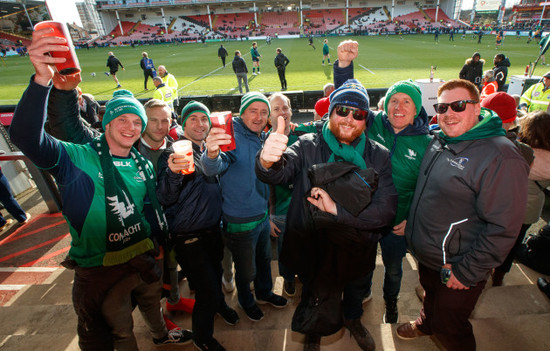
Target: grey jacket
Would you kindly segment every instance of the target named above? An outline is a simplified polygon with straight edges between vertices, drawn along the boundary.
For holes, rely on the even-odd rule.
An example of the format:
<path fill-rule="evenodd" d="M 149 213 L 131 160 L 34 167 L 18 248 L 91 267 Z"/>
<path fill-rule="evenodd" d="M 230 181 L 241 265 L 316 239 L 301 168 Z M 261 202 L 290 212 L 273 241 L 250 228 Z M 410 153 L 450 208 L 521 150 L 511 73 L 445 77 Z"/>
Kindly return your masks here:
<path fill-rule="evenodd" d="M 452 270 L 457 279 L 466 286 L 473 286 L 477 283 L 486 279 L 491 269 L 501 264 L 515 243 L 525 213 L 527 194 L 527 181 L 529 166 L 517 149 L 505 136 L 498 136 L 478 140 L 466 141 L 444 146 L 437 137 L 430 143 L 422 162 L 414 196 L 410 209 L 406 230 L 406 237 L 409 248 L 422 265 L 439 272 L 444 263 L 452 264 Z"/>

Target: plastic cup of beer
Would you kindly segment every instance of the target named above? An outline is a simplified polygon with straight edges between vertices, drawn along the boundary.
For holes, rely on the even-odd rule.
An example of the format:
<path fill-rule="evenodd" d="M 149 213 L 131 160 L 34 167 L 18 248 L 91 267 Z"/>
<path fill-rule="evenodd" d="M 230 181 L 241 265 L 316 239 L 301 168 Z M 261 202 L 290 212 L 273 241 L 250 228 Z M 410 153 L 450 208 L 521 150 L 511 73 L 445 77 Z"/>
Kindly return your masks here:
<path fill-rule="evenodd" d="M 189 168 L 186 170 L 181 170 L 181 174 L 190 174 L 195 171 L 195 167 L 193 155 L 193 151 L 192 142 L 189 140 L 179 140 L 171 144 L 175 154 L 189 161 Z"/>
<path fill-rule="evenodd" d="M 51 28 L 54 30 L 46 36 L 59 37 L 63 37 L 66 39 L 66 43 L 57 45 L 67 46 L 70 51 L 53 51 L 49 53 L 51 57 L 60 58 L 64 58 L 67 60 L 62 63 L 55 63 L 55 66 L 59 74 L 64 75 L 73 75 L 81 72 L 78 59 L 74 47 L 71 37 L 65 23 L 49 21 L 38 22 L 34 27 L 34 31 L 47 28 Z"/>

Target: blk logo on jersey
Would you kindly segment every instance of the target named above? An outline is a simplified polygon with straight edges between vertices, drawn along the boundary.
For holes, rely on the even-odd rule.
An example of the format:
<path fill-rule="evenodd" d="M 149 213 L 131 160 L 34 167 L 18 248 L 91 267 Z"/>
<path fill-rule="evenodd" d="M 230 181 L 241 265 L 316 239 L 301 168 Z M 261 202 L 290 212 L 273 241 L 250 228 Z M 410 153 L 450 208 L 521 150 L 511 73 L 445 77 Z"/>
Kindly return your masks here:
<path fill-rule="evenodd" d="M 459 169 L 462 170 L 464 169 L 467 162 L 469 162 L 469 159 L 465 157 L 458 157 L 454 159 L 451 159 L 450 161 L 450 165 Z"/>

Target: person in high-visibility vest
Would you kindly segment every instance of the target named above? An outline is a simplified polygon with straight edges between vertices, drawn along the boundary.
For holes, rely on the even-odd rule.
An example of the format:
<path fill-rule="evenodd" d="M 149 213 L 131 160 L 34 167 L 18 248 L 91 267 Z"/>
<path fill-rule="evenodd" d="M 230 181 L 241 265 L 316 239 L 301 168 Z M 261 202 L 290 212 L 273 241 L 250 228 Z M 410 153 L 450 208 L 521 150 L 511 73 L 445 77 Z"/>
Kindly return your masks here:
<path fill-rule="evenodd" d="M 542 81 L 538 83 L 531 86 L 528 90 L 524 92 L 520 99 L 519 109 L 529 112 L 541 110 L 544 111 L 548 111 L 550 104 L 550 71 L 543 76 Z"/>
<path fill-rule="evenodd" d="M 157 69 L 158 73 L 158 74 L 161 78 L 163 83 L 167 86 L 173 90 L 173 107 L 176 108 L 179 106 L 178 91 L 178 83 L 176 79 L 173 74 L 169 73 L 163 65 L 159 65 Z"/>
<path fill-rule="evenodd" d="M 173 103 L 174 97 L 173 90 L 169 87 L 163 83 L 162 79 L 158 76 L 153 79 L 154 86 L 155 85 L 156 86 L 156 90 L 154 92 L 153 97 L 154 99 L 158 99 L 162 101 L 165 101 L 170 107 L 173 112 L 174 110 Z"/>

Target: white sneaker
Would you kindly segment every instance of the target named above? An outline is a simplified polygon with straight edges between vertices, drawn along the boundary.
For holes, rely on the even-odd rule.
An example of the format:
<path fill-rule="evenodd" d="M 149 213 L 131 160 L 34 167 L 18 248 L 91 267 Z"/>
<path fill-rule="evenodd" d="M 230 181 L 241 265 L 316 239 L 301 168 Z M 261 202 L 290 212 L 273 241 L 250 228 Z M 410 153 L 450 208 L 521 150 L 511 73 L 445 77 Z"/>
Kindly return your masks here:
<path fill-rule="evenodd" d="M 222 285 L 225 292 L 230 293 L 234 291 L 235 289 L 235 282 L 233 277 L 230 282 L 227 282 L 223 276 L 222 277 Z"/>
<path fill-rule="evenodd" d="M 260 70 L 259 72 L 258 70 L 258 74 L 261 74 Z"/>
<path fill-rule="evenodd" d="M 254 72 L 252 75 L 256 76 L 258 74 Z"/>

